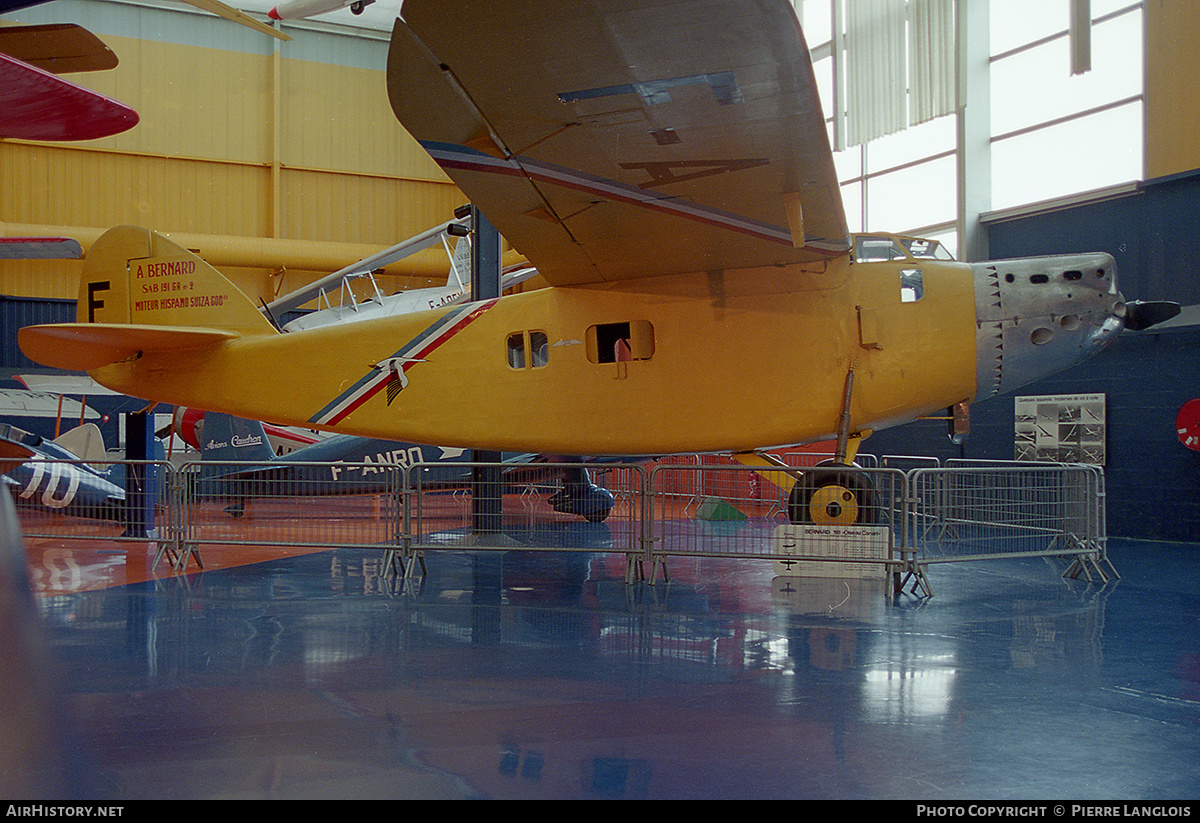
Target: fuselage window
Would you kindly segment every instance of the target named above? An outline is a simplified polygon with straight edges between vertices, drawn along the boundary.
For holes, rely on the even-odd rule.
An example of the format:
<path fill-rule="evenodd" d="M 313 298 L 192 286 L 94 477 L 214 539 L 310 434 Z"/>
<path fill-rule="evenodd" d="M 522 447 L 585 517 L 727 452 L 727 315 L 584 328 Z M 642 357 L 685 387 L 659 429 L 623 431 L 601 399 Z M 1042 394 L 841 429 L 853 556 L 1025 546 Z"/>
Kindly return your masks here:
<path fill-rule="evenodd" d="M 589 327 L 586 336 L 587 357 L 592 362 L 598 364 L 648 360 L 654 355 L 654 334 L 653 327 L 647 320 L 636 321 L 602 324 Z"/>
<path fill-rule="evenodd" d="M 921 269 L 902 269 L 900 274 L 901 280 L 901 298 L 902 302 L 907 303 L 915 302 L 921 299 L 924 295 L 923 275 Z"/>
<path fill-rule="evenodd" d="M 541 331 L 511 333 L 508 337 L 506 345 L 508 365 L 515 370 L 523 370 L 527 368 L 539 368 L 544 367 L 548 364 L 549 352 L 548 335 Z"/>
<path fill-rule="evenodd" d="M 525 368 L 525 338 L 524 333 L 515 333 L 510 335 L 507 340 L 507 354 L 509 367 L 516 370 L 521 370 Z"/>
<path fill-rule="evenodd" d="M 531 367 L 536 368 L 544 367 L 548 364 L 549 350 L 548 338 L 545 332 L 537 331 L 530 331 L 529 336 Z"/>

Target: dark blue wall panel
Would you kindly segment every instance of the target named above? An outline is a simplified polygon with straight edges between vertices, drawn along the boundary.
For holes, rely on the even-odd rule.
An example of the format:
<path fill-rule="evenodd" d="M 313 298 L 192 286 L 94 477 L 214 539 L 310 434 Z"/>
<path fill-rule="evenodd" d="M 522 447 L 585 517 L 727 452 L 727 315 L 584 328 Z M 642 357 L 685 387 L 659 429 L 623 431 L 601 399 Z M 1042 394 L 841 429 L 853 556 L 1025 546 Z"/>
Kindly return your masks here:
<path fill-rule="evenodd" d="M 76 301 L 16 297 L 0 295 L 0 369 L 8 372 L 33 369 L 44 370 L 42 366 L 35 364 L 23 355 L 18 346 L 17 331 L 24 326 L 45 323 L 74 322 Z"/>

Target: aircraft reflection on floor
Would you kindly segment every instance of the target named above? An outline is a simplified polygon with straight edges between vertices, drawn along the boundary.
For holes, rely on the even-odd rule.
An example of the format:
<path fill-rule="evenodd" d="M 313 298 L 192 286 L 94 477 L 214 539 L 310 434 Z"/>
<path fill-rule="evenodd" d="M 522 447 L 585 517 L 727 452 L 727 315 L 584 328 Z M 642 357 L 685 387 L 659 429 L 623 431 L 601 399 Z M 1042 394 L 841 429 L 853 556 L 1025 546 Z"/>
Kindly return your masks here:
<path fill-rule="evenodd" d="M 240 797 L 735 798 L 1188 797 L 1200 790 L 1200 737 L 1195 720 L 1195 619 L 1200 605 L 1184 555 L 1138 545 L 1136 571 L 1103 589 L 1063 583 L 1042 559 L 937 567 L 938 598 L 885 600 L 870 581 L 776 579 L 770 563 L 693 557 L 674 561 L 669 586 L 627 586 L 621 554 L 450 550 L 430 553 L 428 575 L 417 588 L 383 577 L 377 551 L 334 550 L 44 600 L 80 719 L 77 740 L 88 753 L 99 789 L 115 797 Z"/>

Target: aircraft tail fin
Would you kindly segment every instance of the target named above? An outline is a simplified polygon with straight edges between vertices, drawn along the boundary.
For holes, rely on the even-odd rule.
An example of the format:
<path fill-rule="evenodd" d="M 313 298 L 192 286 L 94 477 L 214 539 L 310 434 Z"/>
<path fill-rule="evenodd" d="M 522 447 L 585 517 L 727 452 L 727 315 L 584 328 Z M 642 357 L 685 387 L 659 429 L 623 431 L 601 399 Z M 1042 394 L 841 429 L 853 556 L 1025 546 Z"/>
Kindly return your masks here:
<path fill-rule="evenodd" d="M 90 463 L 99 463 L 107 460 L 107 454 L 101 431 L 95 423 L 84 423 L 66 432 L 54 439 L 54 443 L 67 450 L 81 459 Z"/>
<path fill-rule="evenodd" d="M 201 457 L 203 461 L 271 461 L 276 458 L 262 423 L 235 417 L 222 413 L 205 412 L 203 426 L 199 437 Z"/>
<path fill-rule="evenodd" d="M 28 357 L 45 365 L 73 370 L 89 370 L 144 353 L 204 349 L 247 335 L 273 335 L 279 333 L 253 302 L 229 280 L 194 253 L 147 229 L 122 225 L 103 234 L 87 251 L 77 303 L 76 323 L 26 327 L 19 332 L 20 346 Z"/>

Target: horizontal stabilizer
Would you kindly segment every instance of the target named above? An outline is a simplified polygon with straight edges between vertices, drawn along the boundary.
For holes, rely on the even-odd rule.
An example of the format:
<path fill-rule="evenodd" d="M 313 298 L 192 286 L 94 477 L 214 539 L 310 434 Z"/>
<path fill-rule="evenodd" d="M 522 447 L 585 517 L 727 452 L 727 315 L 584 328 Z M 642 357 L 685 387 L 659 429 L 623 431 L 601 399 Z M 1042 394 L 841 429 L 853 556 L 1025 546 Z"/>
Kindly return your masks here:
<path fill-rule="evenodd" d="M 131 358 L 146 352 L 181 351 L 204 349 L 241 337 L 237 332 L 205 328 L 112 324 L 67 323 L 25 327 L 18 331 L 19 346 L 28 358 L 46 366 L 74 371 L 87 371 Z"/>

